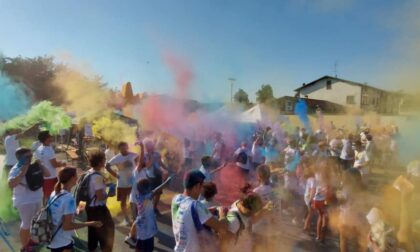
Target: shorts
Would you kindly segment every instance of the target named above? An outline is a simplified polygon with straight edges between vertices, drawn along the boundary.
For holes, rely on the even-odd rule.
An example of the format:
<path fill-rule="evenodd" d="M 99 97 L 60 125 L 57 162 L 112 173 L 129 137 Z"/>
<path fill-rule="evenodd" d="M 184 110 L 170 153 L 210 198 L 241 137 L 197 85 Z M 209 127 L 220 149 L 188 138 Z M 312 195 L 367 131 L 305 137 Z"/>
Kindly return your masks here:
<path fill-rule="evenodd" d="M 132 188 L 131 187 L 127 188 L 123 188 L 119 187 L 118 189 L 117 187 L 117 201 L 126 201 L 131 192 Z"/>
<path fill-rule="evenodd" d="M 49 248 L 51 252 L 63 252 L 65 250 L 72 250 L 74 246 L 72 241 L 71 243 L 65 246 L 58 248 Z"/>
<path fill-rule="evenodd" d="M 153 252 L 154 248 L 154 237 L 144 240 L 137 240 L 136 247 L 136 251 L 147 252 Z"/>
<path fill-rule="evenodd" d="M 17 207 L 21 221 L 20 229 L 29 230 L 31 225 L 31 222 L 33 218 L 38 212 L 40 210 L 41 202 L 37 203 L 34 203 L 24 204 Z"/>
<path fill-rule="evenodd" d="M 43 183 L 43 187 L 44 199 L 48 199 L 53 191 L 54 191 L 55 184 L 59 181 L 58 180 L 57 178 L 53 178 L 49 179 L 44 179 Z"/>
<path fill-rule="evenodd" d="M 314 200 L 312 203 L 312 208 L 321 211 L 319 212 L 324 212 L 326 208 L 325 200 Z"/>

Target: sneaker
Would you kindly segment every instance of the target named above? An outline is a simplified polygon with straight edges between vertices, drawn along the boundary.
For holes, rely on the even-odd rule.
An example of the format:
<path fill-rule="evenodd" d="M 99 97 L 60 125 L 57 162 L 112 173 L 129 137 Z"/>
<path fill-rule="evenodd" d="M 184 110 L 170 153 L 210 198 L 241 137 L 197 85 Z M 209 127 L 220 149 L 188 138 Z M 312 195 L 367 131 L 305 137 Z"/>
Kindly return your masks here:
<path fill-rule="evenodd" d="M 129 245 L 130 248 L 132 249 L 136 248 L 136 246 L 137 240 L 129 236 L 126 236 L 124 242 Z"/>

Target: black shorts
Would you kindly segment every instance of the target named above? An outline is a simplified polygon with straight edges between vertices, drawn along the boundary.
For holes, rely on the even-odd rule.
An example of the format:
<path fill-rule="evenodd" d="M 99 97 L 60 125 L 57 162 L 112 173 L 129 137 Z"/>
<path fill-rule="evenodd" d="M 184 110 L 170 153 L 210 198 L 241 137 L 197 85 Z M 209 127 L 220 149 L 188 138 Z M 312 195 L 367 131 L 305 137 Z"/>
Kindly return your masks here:
<path fill-rule="evenodd" d="M 154 237 L 152 237 L 152 238 L 144 240 L 137 240 L 136 247 L 136 251 L 147 252 L 153 252 L 154 248 Z"/>
<path fill-rule="evenodd" d="M 50 251 L 53 252 L 63 252 L 65 250 L 70 250 L 68 249 L 72 250 L 73 248 L 73 242 L 70 243 L 70 244 L 63 247 L 57 248 L 53 248 L 55 249 L 50 248 Z"/>

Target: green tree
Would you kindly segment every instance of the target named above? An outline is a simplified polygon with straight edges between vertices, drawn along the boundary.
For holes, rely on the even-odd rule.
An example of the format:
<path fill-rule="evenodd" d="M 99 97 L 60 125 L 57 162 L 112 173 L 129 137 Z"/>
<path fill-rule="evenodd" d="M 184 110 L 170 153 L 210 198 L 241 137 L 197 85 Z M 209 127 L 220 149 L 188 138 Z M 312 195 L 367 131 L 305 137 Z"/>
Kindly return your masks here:
<path fill-rule="evenodd" d="M 20 56 L 14 58 L 4 57 L 0 57 L 0 71 L 8 76 L 15 81 L 23 84 L 26 90 L 31 96 L 34 101 L 50 100 L 55 104 L 60 104 L 63 100 L 64 95 L 61 89 L 53 83 L 57 69 L 62 66 L 54 63 L 54 58 L 48 56 L 29 58 L 24 58 Z"/>
<path fill-rule="evenodd" d="M 234 97 L 234 101 L 237 103 L 242 104 L 247 106 L 250 103 L 248 95 L 243 89 L 239 89 L 235 94 Z"/>
<path fill-rule="evenodd" d="M 270 84 L 263 84 L 260 89 L 256 92 L 256 99 L 258 103 L 268 103 L 273 101 L 274 99 L 273 90 Z"/>

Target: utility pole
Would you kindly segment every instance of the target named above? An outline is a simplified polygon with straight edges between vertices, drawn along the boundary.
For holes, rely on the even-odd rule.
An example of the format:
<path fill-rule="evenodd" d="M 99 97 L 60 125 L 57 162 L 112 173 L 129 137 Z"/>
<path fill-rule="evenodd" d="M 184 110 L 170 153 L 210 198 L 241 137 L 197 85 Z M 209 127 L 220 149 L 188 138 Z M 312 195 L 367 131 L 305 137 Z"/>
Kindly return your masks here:
<path fill-rule="evenodd" d="M 336 60 L 334 64 L 334 73 L 336 78 L 337 78 L 338 66 L 338 61 Z"/>
<path fill-rule="evenodd" d="M 227 81 L 230 81 L 230 92 L 231 96 L 230 94 L 231 98 L 230 96 L 231 100 L 231 103 L 233 103 L 233 87 L 236 80 L 236 79 L 231 77 L 227 79 L 229 80 Z"/>

